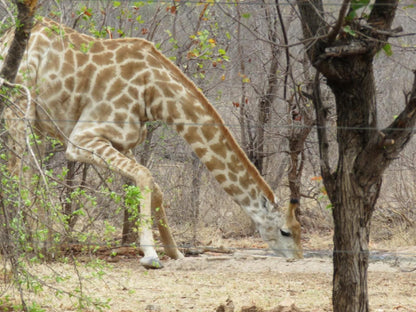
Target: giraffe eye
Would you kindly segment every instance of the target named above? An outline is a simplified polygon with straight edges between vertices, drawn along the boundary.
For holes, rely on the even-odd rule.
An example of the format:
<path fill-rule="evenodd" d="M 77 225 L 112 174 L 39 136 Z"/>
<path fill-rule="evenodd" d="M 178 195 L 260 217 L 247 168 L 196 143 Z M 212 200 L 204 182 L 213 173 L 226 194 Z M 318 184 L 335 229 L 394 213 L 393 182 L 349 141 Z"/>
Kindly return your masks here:
<path fill-rule="evenodd" d="M 290 237 L 293 235 L 288 231 L 287 231 L 280 229 L 280 231 L 281 235 L 286 237 Z"/>

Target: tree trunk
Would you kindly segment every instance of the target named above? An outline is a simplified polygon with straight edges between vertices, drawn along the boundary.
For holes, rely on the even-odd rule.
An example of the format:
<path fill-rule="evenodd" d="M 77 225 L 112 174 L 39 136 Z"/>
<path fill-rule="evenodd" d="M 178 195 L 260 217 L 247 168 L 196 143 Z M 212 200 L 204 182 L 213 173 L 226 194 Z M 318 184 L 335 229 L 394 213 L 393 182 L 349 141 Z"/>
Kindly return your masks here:
<path fill-rule="evenodd" d="M 354 312 L 369 311 L 367 284 L 368 254 L 368 247 L 372 214 L 380 191 L 383 172 L 408 142 L 413 133 L 413 129 L 416 119 L 416 73 L 412 89 L 405 108 L 389 126 L 382 130 L 377 130 L 375 96 L 375 88 L 371 62 L 360 62 L 356 60 L 359 66 L 349 63 L 351 71 L 367 73 L 356 79 L 342 81 L 329 79 L 328 83 L 336 97 L 337 116 L 338 123 L 337 138 L 339 150 L 338 168 L 331 174 L 329 165 L 328 144 L 325 121 L 327 110 L 321 103 L 319 88 L 319 75 L 315 81 L 314 96 L 314 104 L 316 109 L 319 144 L 321 159 L 321 169 L 328 195 L 333 205 L 334 233 L 334 244 L 333 307 L 334 312 Z"/>
<path fill-rule="evenodd" d="M 336 184 L 336 192 L 333 209 L 334 231 L 334 241 L 333 264 L 334 268 L 333 279 L 333 305 L 334 311 L 351 312 L 369 311 L 367 283 L 368 259 L 369 255 L 368 247 L 370 231 L 370 224 L 371 218 L 381 185 L 381 178 L 376 180 L 373 188 L 369 190 L 359 185 L 357 179 L 352 172 L 351 167 L 353 163 L 353 156 L 351 153 L 351 157 L 344 157 L 344 161 L 339 166 L 338 178 Z"/>
<path fill-rule="evenodd" d="M 322 0 L 297 1 L 305 39 L 315 38 L 314 43 L 308 46 L 307 53 L 312 64 L 327 79 L 327 83 L 335 95 L 336 106 L 338 154 L 338 164 L 335 170 L 331 168 L 329 158 L 329 145 L 326 129 L 326 117 L 328 110 L 321 102 L 319 88 L 319 76 L 315 79 L 314 102 L 317 118 L 317 128 L 321 161 L 321 170 L 327 192 L 333 206 L 334 230 L 334 266 L 333 289 L 333 312 L 354 312 L 369 311 L 367 287 L 368 247 L 371 217 L 380 191 L 383 172 L 404 147 L 412 135 L 412 128 L 416 120 L 416 79 L 414 82 L 412 92 L 403 111 L 392 124 L 382 130 L 377 129 L 377 114 L 372 62 L 374 56 L 386 42 L 389 34 L 399 30 L 392 30 L 391 27 L 398 4 L 398 0 L 376 0 L 372 6 L 366 7 L 370 12 L 362 15 L 369 29 L 362 28 L 362 18 L 351 18 L 356 13 L 357 7 L 352 5 L 350 1 L 342 1 L 336 22 L 330 25 L 325 20 L 325 12 Z M 353 30 L 352 36 L 344 32 L 346 26 Z"/>
<path fill-rule="evenodd" d="M 351 312 L 368 311 L 367 275 L 368 263 L 368 248 L 371 216 L 381 187 L 381 176 L 376 177 L 365 185 L 361 184 L 363 172 L 357 170 L 355 161 L 363 152 L 368 144 L 376 125 L 375 86 L 371 61 L 364 57 L 360 59 L 355 58 L 353 63 L 349 64 L 351 71 L 362 73 L 349 80 L 327 80 L 335 96 L 338 120 L 337 138 L 339 151 L 339 159 L 334 188 L 329 187 L 329 195 L 333 204 L 334 234 L 334 254 L 333 303 L 334 311 Z"/>
<path fill-rule="evenodd" d="M 368 248 L 370 229 L 370 220 L 375 201 L 368 206 L 363 198 L 352 196 L 350 190 L 358 185 L 350 179 L 348 172 L 343 172 L 339 180 L 343 183 L 338 193 L 340 197 L 341 202 L 335 205 L 333 209 L 334 227 L 334 246 L 333 263 L 334 267 L 333 280 L 333 311 L 354 312 L 369 311 L 367 283 L 368 257 L 369 257 Z M 358 187 L 358 192 L 365 192 Z M 344 221 L 349 219 L 349 223 Z"/>
<path fill-rule="evenodd" d="M 29 40 L 32 27 L 33 23 L 33 17 L 35 12 L 35 8 L 37 4 L 37 0 L 27 0 L 23 1 L 15 1 L 18 9 L 18 14 L 16 22 L 20 27 L 16 27 L 15 33 L 15 37 L 9 49 L 9 51 L 4 61 L 3 66 L 0 73 L 0 77 L 4 78 L 9 82 L 13 83 L 16 77 L 19 66 Z"/>
<path fill-rule="evenodd" d="M 369 311 L 367 285 L 368 251 L 371 218 L 380 191 L 382 179 L 382 173 L 386 167 L 386 163 L 377 171 L 356 161 L 364 158 L 378 162 L 368 154 L 369 145 L 378 157 L 383 157 L 383 153 L 374 142 L 378 138 L 375 86 L 372 64 L 372 59 L 364 57 L 355 57 L 349 65 L 351 73 L 362 73 L 358 74 L 351 74 L 355 79 L 335 80 L 329 79 L 328 84 L 335 95 L 338 120 L 337 138 L 339 151 L 339 158 L 335 178 L 335 184 L 332 188 L 328 185 L 331 181 L 326 181 L 333 206 L 334 232 L 334 258 L 333 301 L 334 311 L 352 312 Z"/>

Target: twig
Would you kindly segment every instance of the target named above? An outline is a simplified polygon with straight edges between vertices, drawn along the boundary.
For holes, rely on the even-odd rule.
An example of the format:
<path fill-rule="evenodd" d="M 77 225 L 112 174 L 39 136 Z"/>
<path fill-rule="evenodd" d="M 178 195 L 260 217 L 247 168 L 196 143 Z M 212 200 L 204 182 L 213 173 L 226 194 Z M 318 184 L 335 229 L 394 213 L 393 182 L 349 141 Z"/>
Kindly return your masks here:
<path fill-rule="evenodd" d="M 344 0 L 341 6 L 341 7 L 337 21 L 335 25 L 328 35 L 328 42 L 330 43 L 334 41 L 340 30 L 344 21 L 348 6 L 349 6 L 350 2 L 350 0 Z"/>
<path fill-rule="evenodd" d="M 12 19 L 13 24 L 17 24 L 15 22 L 15 18 L 12 12 L 8 9 L 8 5 L 6 4 L 4 0 L 1 0 L 1 2 L 3 6 L 6 11 L 8 16 Z M 3 22 L 7 17 L 6 15 L 2 21 L 2 24 Z"/>
<path fill-rule="evenodd" d="M 318 136 L 320 157 L 321 161 L 321 172 L 330 198 L 333 193 L 333 188 L 335 187 L 334 178 L 331 172 L 329 161 L 329 146 L 326 128 L 327 110 L 323 105 L 321 97 L 320 88 L 319 72 L 316 72 L 316 74 L 313 86 L 313 101 L 315 109 L 316 115 L 316 123 Z"/>

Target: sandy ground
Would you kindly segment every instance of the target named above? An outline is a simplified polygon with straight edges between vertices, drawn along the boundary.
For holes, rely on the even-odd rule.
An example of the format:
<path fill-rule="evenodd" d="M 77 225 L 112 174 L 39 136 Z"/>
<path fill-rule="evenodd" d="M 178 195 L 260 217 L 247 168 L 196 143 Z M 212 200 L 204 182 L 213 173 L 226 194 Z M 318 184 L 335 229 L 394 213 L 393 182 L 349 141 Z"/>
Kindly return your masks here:
<path fill-rule="evenodd" d="M 137 257 L 117 258 L 116 262 L 103 265 L 90 265 L 80 264 L 75 271 L 72 264 L 55 263 L 49 266 L 35 266 L 31 269 L 51 286 L 89 296 L 91 301 L 109 301 L 110 308 L 104 306 L 103 311 L 121 312 L 160 311 L 214 311 L 228 299 L 232 300 L 236 312 L 245 306 L 254 306 L 269 309 L 279 306 L 293 307 L 283 311 L 331 311 L 332 267 L 331 259 L 327 257 L 320 258 L 310 253 L 306 259 L 292 261 L 267 255 L 263 250 L 248 250 L 226 254 L 206 253 L 196 257 L 188 257 L 182 260 L 163 260 L 165 267 L 161 270 L 146 270 L 139 265 Z M 376 254 L 369 268 L 369 291 L 371 310 L 375 312 L 394 311 L 416 311 L 416 262 L 415 258 L 416 248 L 403 250 L 398 257 L 396 254 Z M 29 299 L 35 301 L 46 311 L 76 311 L 77 300 L 64 295 L 57 296 L 56 290 L 44 286 L 42 292 L 28 295 Z M 93 311 L 91 307 L 80 309 L 84 311 Z M 82 285 L 79 284 L 79 276 L 82 276 Z M 65 277 L 57 280 L 56 276 Z"/>

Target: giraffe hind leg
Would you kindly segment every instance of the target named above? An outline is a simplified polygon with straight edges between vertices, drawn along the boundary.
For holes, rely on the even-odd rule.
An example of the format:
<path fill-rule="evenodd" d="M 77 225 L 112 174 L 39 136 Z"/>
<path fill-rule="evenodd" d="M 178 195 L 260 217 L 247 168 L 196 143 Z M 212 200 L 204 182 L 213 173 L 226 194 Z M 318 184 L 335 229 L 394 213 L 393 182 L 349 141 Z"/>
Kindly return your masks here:
<path fill-rule="evenodd" d="M 163 195 L 158 185 L 155 182 L 152 194 L 152 210 L 155 216 L 157 221 L 157 225 L 160 233 L 161 239 L 165 252 L 170 258 L 175 259 L 181 259 L 185 257 L 179 250 L 174 239 L 167 221 L 165 210 L 163 204 Z"/>
<path fill-rule="evenodd" d="M 155 216 L 160 236 L 166 255 L 173 259 L 183 259 L 184 256 L 179 250 L 170 229 L 165 211 L 163 204 L 163 193 L 160 188 L 158 184 L 154 183 L 151 200 L 152 210 L 152 214 Z M 125 155 L 131 159 L 134 159 L 134 154 L 130 149 Z"/>

